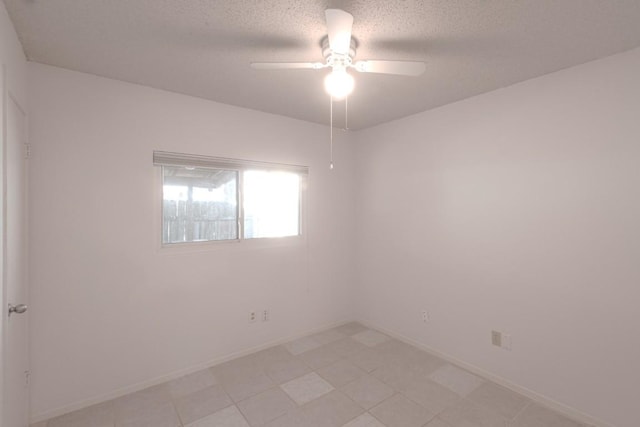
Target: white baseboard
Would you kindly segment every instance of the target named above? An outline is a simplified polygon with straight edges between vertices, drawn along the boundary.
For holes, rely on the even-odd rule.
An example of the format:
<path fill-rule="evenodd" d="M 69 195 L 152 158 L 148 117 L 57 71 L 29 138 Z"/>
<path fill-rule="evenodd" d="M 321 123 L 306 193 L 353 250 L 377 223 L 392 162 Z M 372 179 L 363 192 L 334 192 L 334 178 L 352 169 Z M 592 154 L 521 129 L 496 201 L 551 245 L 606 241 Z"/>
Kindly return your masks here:
<path fill-rule="evenodd" d="M 560 413 L 573 420 L 596 427 L 617 427 L 615 426 L 541 394 L 521 386 L 490 372 L 445 353 L 439 351 L 424 344 L 403 335 L 363 320 L 357 321 L 370 328 L 375 329 L 401 341 L 426 351 L 464 369 L 500 385 L 517 393 L 524 395 L 536 403 Z"/>
<path fill-rule="evenodd" d="M 268 342 L 255 347 L 250 348 L 223 356 L 177 371 L 115 390 L 110 392 L 38 414 L 30 416 L 30 425 L 43 421 L 97 404 L 111 400 L 153 386 L 196 372 L 203 369 L 209 368 L 236 358 L 242 357 L 267 348 L 278 345 L 315 333 L 351 322 L 351 320 L 345 320 L 335 323 L 329 324 L 290 336 Z"/>

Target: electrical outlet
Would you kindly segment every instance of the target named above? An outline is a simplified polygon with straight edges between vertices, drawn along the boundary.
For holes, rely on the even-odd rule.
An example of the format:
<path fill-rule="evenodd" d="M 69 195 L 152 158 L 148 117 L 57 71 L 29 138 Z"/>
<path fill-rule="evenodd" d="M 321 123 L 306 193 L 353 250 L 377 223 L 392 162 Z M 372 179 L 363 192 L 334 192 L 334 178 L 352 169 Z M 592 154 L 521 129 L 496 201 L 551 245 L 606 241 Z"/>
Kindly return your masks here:
<path fill-rule="evenodd" d="M 492 345 L 500 347 L 502 346 L 502 333 L 497 331 L 492 331 L 491 334 L 491 341 Z"/>
<path fill-rule="evenodd" d="M 253 312 L 249 312 L 249 323 L 251 323 L 256 322 L 257 318 L 257 315 L 255 311 L 251 311 Z"/>
<path fill-rule="evenodd" d="M 491 331 L 491 339 L 492 345 L 500 347 L 508 351 L 512 351 L 512 335 L 497 331 Z"/>
<path fill-rule="evenodd" d="M 502 334 L 502 348 L 504 348 L 506 350 L 511 351 L 512 349 L 512 342 L 511 335 L 509 334 Z"/>
<path fill-rule="evenodd" d="M 422 319 L 424 323 L 428 323 L 430 321 L 430 317 L 428 312 L 427 310 L 423 310 L 422 313 Z"/>
<path fill-rule="evenodd" d="M 271 320 L 270 319 L 270 314 L 268 309 L 264 309 L 262 312 L 262 320 L 263 322 Z"/>

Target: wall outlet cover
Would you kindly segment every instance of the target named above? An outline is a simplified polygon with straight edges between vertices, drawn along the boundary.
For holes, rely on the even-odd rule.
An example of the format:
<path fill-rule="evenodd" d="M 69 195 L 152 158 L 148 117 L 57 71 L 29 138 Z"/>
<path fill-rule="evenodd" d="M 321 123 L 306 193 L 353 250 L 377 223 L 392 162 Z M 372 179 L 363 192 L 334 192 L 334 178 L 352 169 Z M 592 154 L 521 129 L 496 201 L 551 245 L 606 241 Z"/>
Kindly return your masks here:
<path fill-rule="evenodd" d="M 503 349 L 511 351 L 512 349 L 512 342 L 511 335 L 509 334 L 502 334 L 502 347 Z"/>
<path fill-rule="evenodd" d="M 492 331 L 491 334 L 491 341 L 492 345 L 500 347 L 502 347 L 502 336 L 501 332 L 496 331 Z"/>

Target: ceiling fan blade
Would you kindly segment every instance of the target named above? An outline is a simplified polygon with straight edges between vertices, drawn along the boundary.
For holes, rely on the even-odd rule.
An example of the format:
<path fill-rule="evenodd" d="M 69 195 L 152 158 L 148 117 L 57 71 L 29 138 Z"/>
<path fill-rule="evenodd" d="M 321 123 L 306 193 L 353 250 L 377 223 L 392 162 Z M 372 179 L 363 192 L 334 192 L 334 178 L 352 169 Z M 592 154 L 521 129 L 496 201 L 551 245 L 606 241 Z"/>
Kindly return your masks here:
<path fill-rule="evenodd" d="M 345 55 L 349 53 L 353 20 L 353 16 L 347 12 L 340 9 L 326 9 L 325 12 L 330 50 L 336 53 Z"/>
<path fill-rule="evenodd" d="M 425 63 L 417 61 L 399 61 L 377 60 L 365 60 L 361 61 L 357 61 L 354 65 L 355 69 L 360 72 L 390 74 L 412 76 L 418 76 L 424 73 L 426 69 Z"/>
<path fill-rule="evenodd" d="M 319 69 L 324 67 L 324 64 L 320 63 L 304 62 L 254 62 L 250 64 L 252 68 L 262 70 L 268 70 L 291 69 Z"/>

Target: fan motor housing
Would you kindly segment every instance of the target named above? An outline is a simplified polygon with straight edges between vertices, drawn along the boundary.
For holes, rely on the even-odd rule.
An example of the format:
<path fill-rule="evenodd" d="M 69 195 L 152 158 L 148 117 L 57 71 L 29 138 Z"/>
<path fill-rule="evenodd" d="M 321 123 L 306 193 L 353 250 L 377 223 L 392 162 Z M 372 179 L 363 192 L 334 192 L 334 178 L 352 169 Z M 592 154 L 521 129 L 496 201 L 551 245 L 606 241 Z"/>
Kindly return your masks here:
<path fill-rule="evenodd" d="M 335 61 L 345 60 L 350 64 L 352 59 L 355 57 L 356 53 L 357 44 L 356 40 L 352 37 L 350 43 L 350 47 L 348 55 L 341 55 L 333 53 L 330 48 L 328 36 L 325 36 L 321 41 L 322 52 L 323 56 L 328 63 L 332 57 Z"/>

